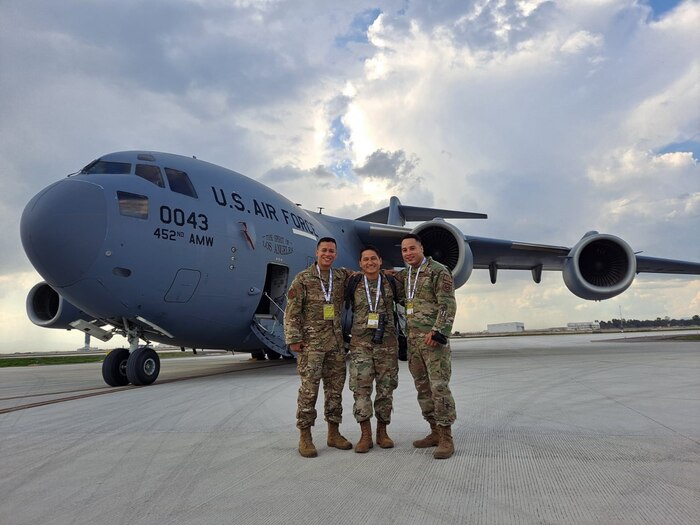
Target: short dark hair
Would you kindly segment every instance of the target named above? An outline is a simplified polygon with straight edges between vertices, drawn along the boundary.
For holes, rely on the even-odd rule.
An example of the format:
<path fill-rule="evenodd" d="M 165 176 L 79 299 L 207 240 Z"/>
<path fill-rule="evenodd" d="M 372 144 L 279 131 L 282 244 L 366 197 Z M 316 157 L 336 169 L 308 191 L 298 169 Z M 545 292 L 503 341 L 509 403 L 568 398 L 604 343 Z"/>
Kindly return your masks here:
<path fill-rule="evenodd" d="M 418 244 L 422 245 L 423 244 L 421 238 L 416 234 L 410 233 L 406 235 L 401 239 L 401 242 L 408 239 L 412 239 L 416 240 Z"/>
<path fill-rule="evenodd" d="M 381 259 L 381 255 L 379 249 L 376 247 L 372 245 L 365 245 L 360 251 L 359 253 L 360 257 L 360 261 L 365 250 L 366 251 L 372 251 L 376 253 L 377 257 Z"/>
<path fill-rule="evenodd" d="M 319 247 L 321 243 L 326 242 L 330 242 L 336 245 L 337 246 L 336 240 L 334 238 L 330 237 L 322 237 L 317 243 L 317 248 Z"/>

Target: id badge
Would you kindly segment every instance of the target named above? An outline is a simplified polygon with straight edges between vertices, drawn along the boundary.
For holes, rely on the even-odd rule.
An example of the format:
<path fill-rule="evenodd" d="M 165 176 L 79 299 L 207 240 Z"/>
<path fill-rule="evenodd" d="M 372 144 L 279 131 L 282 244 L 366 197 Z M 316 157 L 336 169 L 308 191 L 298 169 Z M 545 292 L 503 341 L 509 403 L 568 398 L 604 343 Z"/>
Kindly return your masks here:
<path fill-rule="evenodd" d="M 323 319 L 326 320 L 333 320 L 334 318 L 334 308 L 333 304 L 324 304 L 323 309 Z"/>
<path fill-rule="evenodd" d="M 412 316 L 414 312 L 414 302 L 412 301 L 408 301 L 406 305 L 406 314 L 410 316 Z"/>
<path fill-rule="evenodd" d="M 380 315 L 376 312 L 371 312 L 368 314 L 368 318 L 367 327 L 370 328 L 378 328 L 379 316 Z"/>

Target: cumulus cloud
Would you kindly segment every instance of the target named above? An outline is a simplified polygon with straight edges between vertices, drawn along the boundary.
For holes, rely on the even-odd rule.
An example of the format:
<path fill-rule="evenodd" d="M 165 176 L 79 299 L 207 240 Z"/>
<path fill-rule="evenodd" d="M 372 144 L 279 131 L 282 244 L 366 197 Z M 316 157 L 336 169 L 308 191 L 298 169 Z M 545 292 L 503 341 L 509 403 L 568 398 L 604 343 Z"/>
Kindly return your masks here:
<path fill-rule="evenodd" d="M 327 183 L 333 180 L 334 176 L 324 167 L 320 165 L 312 169 L 301 169 L 290 166 L 286 166 L 272 169 L 262 175 L 259 179 L 262 182 L 273 184 L 277 183 L 281 183 L 289 181 L 314 180 L 320 184 Z"/>
<path fill-rule="evenodd" d="M 600 35 L 593 34 L 587 31 L 578 31 L 567 38 L 560 48 L 563 53 L 572 54 L 577 54 L 585 51 L 588 49 L 598 49 L 602 47 L 603 43 L 603 37 Z"/>
<path fill-rule="evenodd" d="M 691 152 L 678 152 L 656 155 L 649 151 L 643 151 L 633 149 L 611 152 L 609 157 L 603 160 L 600 165 L 591 165 L 587 174 L 597 186 L 607 190 L 616 189 L 620 191 L 628 191 L 630 184 L 639 184 L 649 181 L 656 184 L 660 182 L 667 183 L 675 178 L 688 178 L 690 182 L 697 173 L 697 163 Z"/>
<path fill-rule="evenodd" d="M 392 180 L 396 180 L 400 178 L 405 178 L 413 176 L 418 164 L 418 159 L 414 156 L 407 156 L 405 152 L 401 151 L 389 152 L 381 150 L 377 150 L 368 157 L 364 165 L 355 168 L 355 173 L 362 176 Z"/>
<path fill-rule="evenodd" d="M 416 2 L 401 0 L 312 2 L 211 0 L 61 4 L 37 0 L 0 3 L 0 178 L 0 221 L 16 233 L 23 204 L 48 184 L 109 151 L 142 148 L 193 155 L 254 177 L 309 209 L 324 207 L 324 213 L 358 216 L 384 206 L 394 193 L 406 204 L 487 212 L 490 220 L 456 222 L 469 234 L 556 244 L 572 244 L 591 228 L 618 234 L 649 255 L 700 260 L 696 231 L 700 230 L 698 151 L 700 119 L 700 5 L 694 0 L 681 1 L 668 11 L 654 11 L 650 4 L 620 0 L 597 2 L 557 2 L 536 0 Z M 463 310 L 457 324 L 485 328 L 486 321 L 523 320 L 538 326 L 563 323 L 565 315 L 604 318 L 616 315 L 617 303 L 584 303 L 567 293 L 558 275 L 535 287 L 525 275 L 506 276 L 494 287 L 477 271 L 459 295 Z M 697 304 L 697 281 L 685 281 L 693 297 L 674 303 L 677 281 L 658 279 L 659 288 L 645 295 L 636 284 L 622 297 L 634 297 L 637 312 L 680 314 Z M 0 237 L 0 275 L 15 275 L 29 270 L 16 234 Z M 2 313 L 23 311 L 23 305 L 4 303 Z M 27 291 L 4 289 L 16 301 Z"/>

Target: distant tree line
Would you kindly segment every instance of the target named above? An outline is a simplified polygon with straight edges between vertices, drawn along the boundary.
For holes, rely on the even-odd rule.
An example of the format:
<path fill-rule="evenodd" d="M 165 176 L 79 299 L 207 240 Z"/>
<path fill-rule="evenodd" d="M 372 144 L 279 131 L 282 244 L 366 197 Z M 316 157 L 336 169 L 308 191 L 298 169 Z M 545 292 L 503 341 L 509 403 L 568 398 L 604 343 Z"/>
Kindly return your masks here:
<path fill-rule="evenodd" d="M 613 319 L 609 321 L 599 321 L 601 329 L 641 328 L 656 328 L 679 327 L 691 327 L 700 326 L 700 315 L 695 315 L 689 319 L 672 319 L 667 316 L 663 318 L 658 317 L 654 320 L 621 319 Z"/>

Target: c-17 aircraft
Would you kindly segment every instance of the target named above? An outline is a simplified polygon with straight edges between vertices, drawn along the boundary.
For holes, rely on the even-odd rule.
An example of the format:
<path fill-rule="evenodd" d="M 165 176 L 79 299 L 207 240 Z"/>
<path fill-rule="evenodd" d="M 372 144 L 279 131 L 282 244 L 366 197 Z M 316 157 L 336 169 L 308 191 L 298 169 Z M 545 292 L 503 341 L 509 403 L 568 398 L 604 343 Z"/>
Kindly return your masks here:
<path fill-rule="evenodd" d="M 487 269 L 494 284 L 500 269 L 529 271 L 538 284 L 544 271 L 561 271 L 567 288 L 581 299 L 600 300 L 614 297 L 627 289 L 638 272 L 700 275 L 700 263 L 637 256 L 625 241 L 613 235 L 588 232 L 572 247 L 534 244 L 466 235 L 445 219 L 486 218 L 485 214 L 401 205 L 398 197 L 391 197 L 388 207 L 353 220 L 306 211 L 271 189 L 239 173 L 190 157 L 150 151 L 130 151 L 107 154 L 41 191 L 27 204 L 20 222 L 21 238 L 26 255 L 44 280 L 33 287 L 27 297 L 27 313 L 33 323 L 46 328 L 77 329 L 105 341 L 115 334 L 125 335 L 130 347 L 112 350 L 103 361 L 102 376 L 110 386 L 151 384 L 159 377 L 160 359 L 149 343 L 158 342 L 176 346 L 256 352 L 262 348 L 270 358 L 292 357 L 284 342 L 282 325 L 288 285 L 297 273 L 313 262 L 317 240 L 328 235 L 338 240 L 337 265 L 355 268 L 358 252 L 365 243 L 379 247 L 389 268 L 404 265 L 397 244 L 406 233 L 419 233 L 426 253 L 450 268 L 457 288 L 466 282 L 474 269 Z M 420 222 L 411 229 L 406 222 Z"/>

